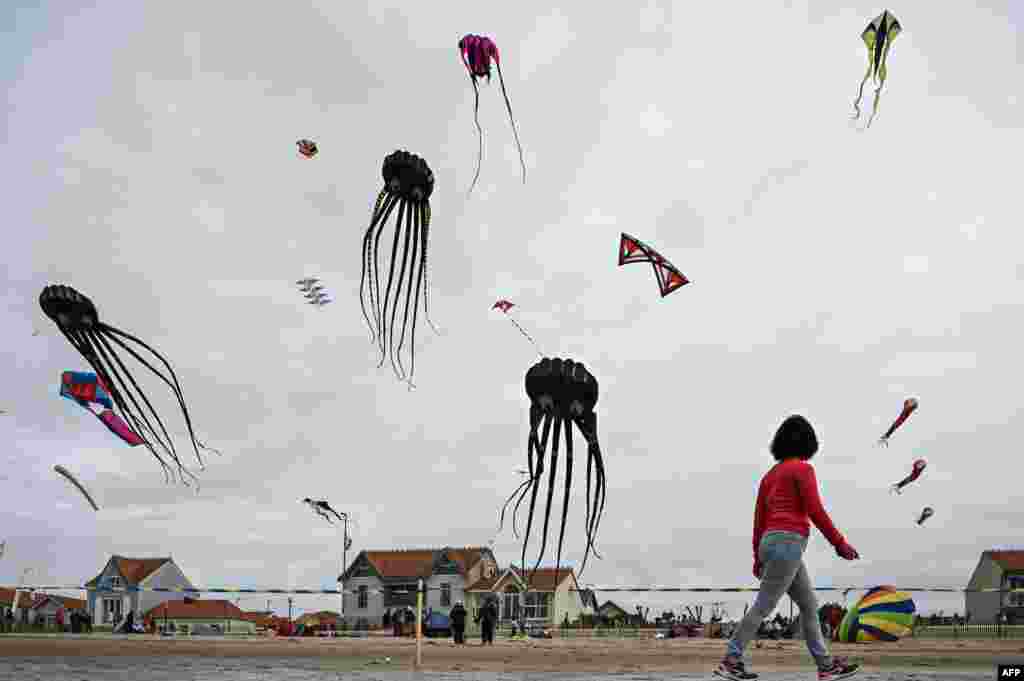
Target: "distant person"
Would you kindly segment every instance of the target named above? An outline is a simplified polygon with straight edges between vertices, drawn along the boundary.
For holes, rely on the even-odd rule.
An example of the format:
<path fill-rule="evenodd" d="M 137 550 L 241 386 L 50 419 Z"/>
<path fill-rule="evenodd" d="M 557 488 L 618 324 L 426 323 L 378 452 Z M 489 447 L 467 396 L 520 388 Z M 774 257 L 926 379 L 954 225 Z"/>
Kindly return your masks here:
<path fill-rule="evenodd" d="M 498 616 L 498 609 L 495 600 L 489 599 L 484 603 L 475 619 L 481 626 L 481 645 L 493 645 L 494 637 L 494 631 Z"/>
<path fill-rule="evenodd" d="M 465 643 L 465 635 L 466 619 L 468 614 L 461 601 L 457 601 L 449 614 L 453 635 L 454 643 L 460 645 Z"/>
<path fill-rule="evenodd" d="M 743 661 L 744 651 L 757 632 L 761 623 L 776 607 L 783 594 L 789 593 L 800 609 L 805 641 L 818 666 L 818 681 L 833 681 L 850 677 L 858 671 L 859 665 L 848 663 L 845 659 L 831 656 L 816 621 L 818 607 L 811 580 L 802 559 L 808 541 L 811 521 L 835 548 L 838 555 L 846 560 L 855 560 L 860 556 L 834 526 L 822 504 L 814 469 L 809 462 L 819 448 L 816 435 L 810 423 L 802 416 L 794 415 L 785 419 L 775 434 L 770 450 L 777 463 L 762 477 L 756 502 L 753 536 L 754 563 L 753 575 L 762 581 L 757 598 L 728 643 L 726 656 L 715 671 L 716 675 L 734 681 L 756 680 L 757 675 L 747 670 Z"/>
<path fill-rule="evenodd" d="M 384 628 L 390 626 L 391 618 L 391 614 L 390 607 L 384 611 L 382 624 Z"/>

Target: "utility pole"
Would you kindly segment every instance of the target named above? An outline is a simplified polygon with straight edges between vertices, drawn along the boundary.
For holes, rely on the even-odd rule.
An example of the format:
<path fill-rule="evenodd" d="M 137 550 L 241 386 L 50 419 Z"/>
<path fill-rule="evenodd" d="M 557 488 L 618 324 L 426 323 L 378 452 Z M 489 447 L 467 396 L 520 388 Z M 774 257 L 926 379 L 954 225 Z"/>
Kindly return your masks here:
<path fill-rule="evenodd" d="M 292 610 L 293 598 L 289 596 L 288 601 L 288 618 L 289 636 L 294 635 L 293 629 L 292 616 Z"/>

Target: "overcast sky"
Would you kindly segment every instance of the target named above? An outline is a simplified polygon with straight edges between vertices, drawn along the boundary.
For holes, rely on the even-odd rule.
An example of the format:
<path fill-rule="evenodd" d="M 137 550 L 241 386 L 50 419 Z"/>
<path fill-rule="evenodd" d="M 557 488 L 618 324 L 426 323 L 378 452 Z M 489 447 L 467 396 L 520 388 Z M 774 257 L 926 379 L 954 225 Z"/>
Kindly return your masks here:
<path fill-rule="evenodd" d="M 78 584 L 96 575 L 110 554 L 171 556 L 198 586 L 332 587 L 340 566 L 341 535 L 298 503 L 303 496 L 323 498 L 357 518 L 353 550 L 494 543 L 501 564 L 519 557 L 511 531 L 496 536 L 498 510 L 525 464 L 528 405 L 522 379 L 537 354 L 491 304 L 505 297 L 546 354 L 582 360 L 599 380 L 600 439 L 608 470 L 608 503 L 598 542 L 606 559 L 589 564 L 582 582 L 703 586 L 752 585 L 750 540 L 755 487 L 771 463 L 766 447 L 780 420 L 797 411 L 817 427 L 822 448 L 815 462 L 827 508 L 863 560 L 843 563 L 815 530 L 806 557 L 816 585 L 964 586 L 982 550 L 1020 538 L 1022 511 L 1019 329 L 1024 293 L 1019 182 L 1024 143 L 1024 12 L 1017 2 L 905 2 L 889 7 L 905 28 L 889 54 L 889 78 L 874 125 L 865 133 L 850 121 L 851 103 L 867 63 L 859 34 L 882 6 L 791 1 L 683 3 L 409 2 L 369 3 L 49 2 L 45 10 L 3 4 L 0 73 L 8 101 L 0 163 L 4 200 L 0 436 L 9 443 L 0 480 L 0 538 L 8 541 L 0 583 L 13 584 L 31 566 L 31 582 Z M 208 463 L 200 493 L 169 485 L 147 451 L 123 447 L 95 419 L 57 395 L 60 371 L 86 367 L 37 305 L 42 287 L 63 281 L 94 299 L 104 320 L 150 342 L 173 362 L 201 436 L 224 453 Z M 443 334 L 418 329 L 417 391 L 411 393 L 377 362 L 359 307 L 360 248 L 386 155 L 401 147 L 425 157 L 436 175 L 431 244 L 431 314 Z M 529 168 L 525 187 L 497 80 L 480 92 L 486 156 L 477 191 L 466 199 L 476 160 L 473 95 L 455 45 L 469 32 L 494 36 Z M 616 267 L 622 230 L 653 244 L 694 282 L 663 300 L 647 266 Z M 303 275 L 320 275 L 337 301 L 323 310 L 304 305 L 292 282 Z M 579 476 L 564 560 L 578 563 L 583 549 L 583 477 Z M 910 395 L 922 404 L 885 450 L 874 444 Z M 52 468 L 58 462 L 78 474 L 103 509 L 95 514 Z M 899 498 L 887 492 L 919 456 L 930 462 L 924 477 Z M 138 374 L 186 443 L 169 393 L 139 370 Z M 921 609 L 962 609 L 963 600 L 920 596 Z M 305 161 L 293 142 L 314 138 L 321 154 Z M 659 607 L 712 600 L 674 596 L 643 601 Z M 914 521 L 927 504 L 936 514 L 921 528 Z"/>

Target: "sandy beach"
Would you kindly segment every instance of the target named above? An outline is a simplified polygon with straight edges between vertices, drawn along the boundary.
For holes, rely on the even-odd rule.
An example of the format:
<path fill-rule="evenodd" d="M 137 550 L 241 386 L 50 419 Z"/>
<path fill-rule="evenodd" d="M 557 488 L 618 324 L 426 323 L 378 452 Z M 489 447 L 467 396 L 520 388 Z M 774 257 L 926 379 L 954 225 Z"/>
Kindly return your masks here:
<path fill-rule="evenodd" d="M 327 666 L 340 669 L 412 670 L 415 659 L 415 641 L 408 639 L 376 638 L 365 639 L 259 638 L 233 640 L 229 639 L 92 636 L 29 636 L 0 635 L 0 658 L 55 657 L 240 657 L 319 658 Z M 493 646 L 481 647 L 477 641 L 457 648 L 448 641 L 423 640 L 423 669 L 427 671 L 458 671 L 517 672 L 542 671 L 577 672 L 697 672 L 709 670 L 721 658 L 723 642 L 703 639 L 647 640 L 532 640 L 528 642 L 499 641 Z M 1024 641 L 1008 640 L 947 642 L 907 640 L 889 644 L 833 645 L 833 652 L 862 661 L 866 670 L 888 670 L 899 669 L 929 671 L 991 668 L 998 660 L 1024 660 Z M 811 662 L 802 642 L 766 642 L 762 649 L 750 649 L 751 663 L 757 671 L 772 672 L 807 670 Z"/>

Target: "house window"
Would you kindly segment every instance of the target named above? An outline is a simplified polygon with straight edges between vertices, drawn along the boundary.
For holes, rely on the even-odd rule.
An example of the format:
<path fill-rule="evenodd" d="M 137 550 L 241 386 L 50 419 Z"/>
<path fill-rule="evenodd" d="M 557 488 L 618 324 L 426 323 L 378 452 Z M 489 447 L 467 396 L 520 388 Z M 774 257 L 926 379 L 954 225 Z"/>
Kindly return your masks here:
<path fill-rule="evenodd" d="M 440 593 L 440 607 L 451 607 L 451 585 L 448 583 L 442 583 Z"/>
<path fill-rule="evenodd" d="M 357 608 L 362 609 L 368 609 L 368 587 L 365 585 L 361 585 L 358 587 L 357 598 Z"/>
<path fill-rule="evenodd" d="M 122 585 L 122 580 L 120 576 L 113 576 L 111 579 L 111 588 L 117 589 L 122 588 L 123 584 Z"/>
<path fill-rule="evenodd" d="M 527 593 L 524 597 L 524 610 L 526 619 L 549 619 L 549 606 L 551 598 L 551 593 Z"/>

